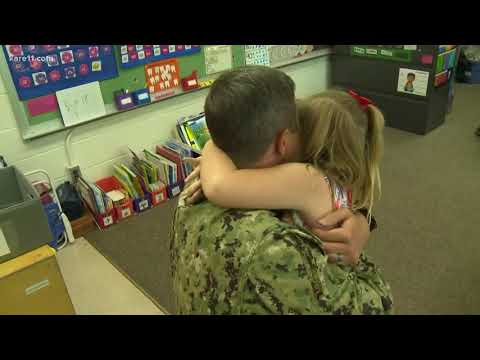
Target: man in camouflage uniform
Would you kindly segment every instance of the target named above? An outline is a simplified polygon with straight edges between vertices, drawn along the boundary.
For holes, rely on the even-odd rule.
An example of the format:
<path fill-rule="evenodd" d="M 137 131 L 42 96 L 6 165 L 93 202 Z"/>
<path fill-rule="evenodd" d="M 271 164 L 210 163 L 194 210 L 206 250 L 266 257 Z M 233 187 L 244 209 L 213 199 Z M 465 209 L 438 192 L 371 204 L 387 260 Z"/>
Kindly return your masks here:
<path fill-rule="evenodd" d="M 182 314 L 392 314 L 392 297 L 390 289 L 377 268 L 361 251 L 369 236 L 367 220 L 360 214 L 354 214 L 342 208 L 341 229 L 349 242 L 339 243 L 339 230 L 332 232 L 318 229 L 313 232 L 281 221 L 277 213 L 266 210 L 244 210 L 220 208 L 205 200 L 193 205 L 187 205 L 190 193 L 184 192 L 181 196 L 174 220 L 171 243 L 171 266 L 177 311 Z M 279 70 L 253 66 L 227 72 L 214 83 L 206 100 L 205 111 L 212 140 L 229 155 L 239 168 L 267 167 L 299 158 L 299 141 L 294 125 L 296 116 L 293 81 Z M 339 262 L 341 249 L 345 252 L 345 261 Z M 356 247 L 358 251 L 348 251 Z"/>

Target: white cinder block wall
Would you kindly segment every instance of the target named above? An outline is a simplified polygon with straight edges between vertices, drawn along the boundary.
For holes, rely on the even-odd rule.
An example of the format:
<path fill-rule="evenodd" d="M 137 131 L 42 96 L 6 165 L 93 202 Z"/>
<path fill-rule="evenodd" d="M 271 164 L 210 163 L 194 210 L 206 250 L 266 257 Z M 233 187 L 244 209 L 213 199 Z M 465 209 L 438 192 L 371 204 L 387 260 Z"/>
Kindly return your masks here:
<path fill-rule="evenodd" d="M 76 128 L 72 137 L 72 146 L 73 160 L 80 165 L 84 176 L 93 181 L 112 174 L 112 165 L 128 158 L 128 146 L 137 152 L 147 148 L 151 149 L 157 144 L 170 137 L 176 120 L 180 117 L 202 111 L 204 102 L 208 89 L 164 101 L 140 109 L 117 115 Z M 64 142 L 67 132 L 64 131 L 27 142 L 22 141 L 5 87 L 0 77 L 0 155 L 4 155 L 8 163 L 17 166 L 21 171 L 26 172 L 36 169 L 45 169 L 57 184 L 65 180 L 67 160 Z M 296 81 L 298 97 L 306 96 L 326 89 L 328 85 L 328 57 L 324 57 L 293 65 L 283 69 Z"/>

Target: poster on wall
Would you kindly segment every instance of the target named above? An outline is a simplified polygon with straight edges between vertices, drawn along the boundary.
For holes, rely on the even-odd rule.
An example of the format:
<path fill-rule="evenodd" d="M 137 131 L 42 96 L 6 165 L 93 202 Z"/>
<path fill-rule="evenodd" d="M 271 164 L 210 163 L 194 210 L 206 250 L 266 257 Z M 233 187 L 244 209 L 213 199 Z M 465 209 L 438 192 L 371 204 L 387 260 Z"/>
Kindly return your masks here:
<path fill-rule="evenodd" d="M 208 75 L 214 74 L 231 69 L 233 65 L 232 50 L 231 45 L 216 45 L 206 47 L 204 51 L 205 55 L 205 59 L 206 73 Z"/>
<path fill-rule="evenodd" d="M 269 53 L 267 45 L 245 45 L 245 55 L 246 65 L 257 65 L 270 66 L 270 60 Z"/>
<path fill-rule="evenodd" d="M 397 89 L 398 93 L 399 92 L 421 96 L 425 97 L 427 95 L 429 72 L 405 68 L 400 68 Z"/>
<path fill-rule="evenodd" d="M 26 100 L 54 93 L 61 90 L 92 82 L 113 78 L 118 76 L 117 66 L 112 45 L 2 45 L 10 72 L 20 100 Z"/>
<path fill-rule="evenodd" d="M 177 59 L 168 59 L 145 65 L 145 76 L 151 99 L 154 101 L 174 95 L 180 90 L 180 71 L 179 64 Z"/>
<path fill-rule="evenodd" d="M 106 115 L 106 111 L 100 87 L 99 82 L 93 82 L 75 87 L 62 90 L 56 93 L 59 107 L 61 112 L 62 118 L 65 126 L 70 126 L 82 123 Z"/>

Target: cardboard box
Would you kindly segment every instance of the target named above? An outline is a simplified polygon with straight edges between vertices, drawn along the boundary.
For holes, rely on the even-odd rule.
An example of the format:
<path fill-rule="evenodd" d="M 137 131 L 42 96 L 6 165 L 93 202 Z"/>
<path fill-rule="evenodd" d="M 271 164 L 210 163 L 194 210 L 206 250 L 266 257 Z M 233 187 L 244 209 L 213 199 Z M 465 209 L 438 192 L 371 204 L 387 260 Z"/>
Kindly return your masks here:
<path fill-rule="evenodd" d="M 48 246 L 44 246 L 4 263 L 0 264 L 0 315 L 70 315 L 75 314 L 74 308 L 69 295 L 58 265 L 55 255 L 55 250 Z"/>
<path fill-rule="evenodd" d="M 76 220 L 72 221 L 71 220 L 72 231 L 75 239 L 82 237 L 88 233 L 97 229 L 96 225 L 90 212 L 86 211 L 82 217 Z"/>

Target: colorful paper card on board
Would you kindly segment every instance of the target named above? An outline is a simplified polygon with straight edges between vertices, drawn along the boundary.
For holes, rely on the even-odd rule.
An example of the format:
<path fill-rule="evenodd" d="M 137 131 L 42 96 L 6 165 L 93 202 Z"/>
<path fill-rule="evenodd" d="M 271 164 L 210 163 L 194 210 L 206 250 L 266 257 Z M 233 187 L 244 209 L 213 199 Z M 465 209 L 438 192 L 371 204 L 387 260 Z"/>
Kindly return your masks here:
<path fill-rule="evenodd" d="M 29 100 L 27 103 L 27 107 L 31 116 L 36 116 L 45 113 L 53 112 L 58 109 L 58 105 L 57 100 L 55 95 L 52 94 L 41 97 Z"/>
<path fill-rule="evenodd" d="M 424 54 L 426 55 L 421 55 L 420 61 L 422 62 L 420 63 L 427 65 L 431 65 L 433 62 L 433 55 L 431 54 Z"/>
<path fill-rule="evenodd" d="M 117 66 L 113 49 L 113 45 L 3 45 L 3 50 L 20 100 L 26 100 L 54 93 L 61 90 L 97 81 L 113 78 L 118 76 Z"/>

